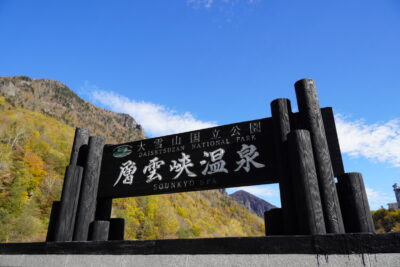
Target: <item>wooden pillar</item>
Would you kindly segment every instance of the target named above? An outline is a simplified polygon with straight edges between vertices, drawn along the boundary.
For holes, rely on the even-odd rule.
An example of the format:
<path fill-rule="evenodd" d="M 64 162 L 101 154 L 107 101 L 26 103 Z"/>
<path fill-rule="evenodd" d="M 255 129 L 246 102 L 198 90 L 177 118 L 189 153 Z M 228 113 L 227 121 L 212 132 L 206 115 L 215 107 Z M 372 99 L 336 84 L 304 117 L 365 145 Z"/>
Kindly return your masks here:
<path fill-rule="evenodd" d="M 72 241 L 73 237 L 76 215 L 77 208 L 79 200 L 80 187 L 82 178 L 83 171 L 83 167 L 75 165 L 69 165 L 66 170 L 60 205 L 59 215 L 56 223 L 55 236 L 55 241 Z"/>
<path fill-rule="evenodd" d="M 49 221 L 48 230 L 46 238 L 46 242 L 50 242 L 55 241 L 55 225 L 57 221 L 59 214 L 60 205 L 60 201 L 54 201 L 52 204 L 51 212 Z"/>
<path fill-rule="evenodd" d="M 76 165 L 85 157 L 84 152 L 84 147 L 87 145 L 89 137 L 89 130 L 81 128 L 76 128 L 75 135 L 70 158 L 70 164 L 66 170 L 61 197 L 61 201 L 56 205 L 57 209 L 55 216 L 49 225 L 49 231 L 53 232 L 49 235 L 54 239 L 51 241 L 71 241 L 73 234 L 80 189 L 81 185 L 82 173 L 83 172 L 82 167 Z"/>
<path fill-rule="evenodd" d="M 82 128 L 76 128 L 75 132 L 75 136 L 72 148 L 70 159 L 70 165 L 80 165 L 80 163 L 85 157 L 86 156 L 82 155 L 82 150 L 84 150 L 84 146 L 88 144 L 89 138 L 89 130 Z"/>
<path fill-rule="evenodd" d="M 337 133 L 333 110 L 331 107 L 321 108 L 321 112 L 323 120 L 325 132 L 329 150 L 330 156 L 334 177 L 337 177 L 341 175 L 345 172 L 344 167 L 343 161 Z"/>
<path fill-rule="evenodd" d="M 110 224 L 109 235 L 108 240 L 124 240 L 124 236 L 125 220 L 122 218 L 111 218 L 110 220 Z"/>
<path fill-rule="evenodd" d="M 99 179 L 104 143 L 104 138 L 100 136 L 93 136 L 89 138 L 88 154 L 83 177 L 81 190 L 80 195 L 77 215 L 74 234 L 73 241 L 84 241 L 88 240 L 89 226 L 91 222 L 95 220 L 95 212 Z"/>
<path fill-rule="evenodd" d="M 290 100 L 288 99 L 277 99 L 271 102 L 271 110 L 272 114 L 274 138 L 275 150 L 275 154 L 279 178 L 279 185 L 282 209 L 284 234 L 289 235 L 296 234 L 296 216 L 294 199 L 293 194 L 293 186 L 292 184 L 289 163 L 287 136 L 291 129 L 290 115 L 292 114 Z"/>
<path fill-rule="evenodd" d="M 306 130 L 294 130 L 288 136 L 288 140 L 290 159 L 290 165 L 292 173 L 292 177 L 297 177 L 293 180 L 295 188 L 294 192 L 299 229 L 299 234 L 325 234 L 326 231 L 320 197 L 312 147 L 309 132 Z"/>
<path fill-rule="evenodd" d="M 353 173 L 345 173 L 338 177 L 337 189 L 338 191 L 339 199 L 343 215 L 343 217 L 346 233 L 369 232 L 374 232 L 374 224 L 372 218 L 364 185 L 363 180 L 361 173 L 351 172 Z"/>
<path fill-rule="evenodd" d="M 265 232 L 266 236 L 275 235 L 283 235 L 284 233 L 283 215 L 283 211 L 282 208 L 275 208 L 264 212 Z"/>
<path fill-rule="evenodd" d="M 107 241 L 108 239 L 110 222 L 109 221 L 105 221 L 97 220 L 95 221 L 93 221 L 90 226 L 90 233 L 89 240 L 94 241 Z"/>
<path fill-rule="evenodd" d="M 310 132 L 313 152 L 314 152 L 315 165 L 318 179 L 318 182 L 327 232 L 330 233 L 344 233 L 344 226 L 334 180 L 334 176 L 327 142 L 321 113 L 315 85 L 314 81 L 310 79 L 303 79 L 295 83 L 296 95 L 301 118 L 305 126 Z"/>

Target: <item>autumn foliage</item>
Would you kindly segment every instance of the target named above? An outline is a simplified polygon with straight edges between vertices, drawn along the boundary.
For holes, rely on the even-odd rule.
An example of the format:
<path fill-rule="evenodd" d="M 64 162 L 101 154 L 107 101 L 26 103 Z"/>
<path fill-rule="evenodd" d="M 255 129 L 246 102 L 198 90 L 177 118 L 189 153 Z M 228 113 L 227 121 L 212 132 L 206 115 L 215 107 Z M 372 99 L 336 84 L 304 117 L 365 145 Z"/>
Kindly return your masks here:
<path fill-rule="evenodd" d="M 400 232 L 400 209 L 394 210 L 389 210 L 382 208 L 372 212 L 372 215 L 376 231 L 381 233 L 386 232 Z"/>
<path fill-rule="evenodd" d="M 0 242 L 16 242 L 38 240 L 44 240 L 49 216 L 50 207 L 52 202 L 59 199 L 61 190 L 63 174 L 68 161 L 73 133 L 73 129 L 66 125 L 44 115 L 22 109 L 6 109 L 4 101 L 0 111 L 0 226 Z"/>

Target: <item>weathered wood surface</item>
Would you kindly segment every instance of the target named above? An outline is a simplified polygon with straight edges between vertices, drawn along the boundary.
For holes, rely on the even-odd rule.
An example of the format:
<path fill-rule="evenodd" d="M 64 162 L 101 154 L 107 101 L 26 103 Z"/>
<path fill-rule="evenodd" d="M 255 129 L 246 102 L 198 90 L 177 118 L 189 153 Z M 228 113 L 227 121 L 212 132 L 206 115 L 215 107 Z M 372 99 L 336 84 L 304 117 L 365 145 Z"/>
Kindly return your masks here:
<path fill-rule="evenodd" d="M 299 234 L 325 234 L 326 232 L 318 185 L 318 183 L 313 154 L 309 131 L 305 130 L 295 130 L 288 134 L 288 139 L 290 158 L 290 165 L 293 177 L 297 177 L 294 180 L 295 189 L 294 194 L 296 201 L 297 222 L 299 227 Z"/>
<path fill-rule="evenodd" d="M 53 201 L 51 211 L 48 228 L 46 239 L 46 243 L 47 242 L 55 241 L 55 232 L 56 226 L 55 226 L 59 215 L 60 205 L 60 201 Z"/>
<path fill-rule="evenodd" d="M 108 240 L 124 240 L 125 223 L 125 219 L 121 218 L 112 218 L 108 221 L 110 221 L 110 225 L 109 234 Z"/>
<path fill-rule="evenodd" d="M 321 113 L 323 120 L 326 137 L 330 154 L 330 156 L 334 177 L 337 177 L 341 175 L 345 172 L 338 137 L 333 111 L 332 107 L 321 108 Z"/>
<path fill-rule="evenodd" d="M 328 233 L 344 233 L 344 226 L 334 180 L 334 176 L 324 126 L 314 81 L 310 79 L 304 79 L 295 83 L 296 95 L 299 109 L 303 123 L 310 132 L 314 155 L 319 187 L 326 227 Z"/>
<path fill-rule="evenodd" d="M 370 211 L 369 205 L 363 180 L 361 173 L 351 172 L 353 173 L 345 173 L 338 177 L 337 187 L 346 233 L 367 232 L 374 232 L 374 225 Z"/>
<path fill-rule="evenodd" d="M 338 138 L 333 110 L 331 107 L 325 107 L 320 109 L 323 121 L 326 139 L 328 144 L 329 153 L 331 161 L 334 177 L 337 177 L 343 173 L 344 173 L 344 167 L 340 148 Z M 301 114 L 298 112 L 294 112 L 296 113 L 292 113 L 290 121 L 291 125 L 291 130 L 302 129 L 308 129 L 307 124 L 303 122 Z"/>
<path fill-rule="evenodd" d="M 81 156 L 82 152 L 82 148 L 83 146 L 88 144 L 89 138 L 89 130 L 82 128 L 77 128 L 76 127 L 74 140 L 71 152 L 70 163 L 70 165 L 74 165 L 78 164 L 79 166 L 79 157 Z"/>
<path fill-rule="evenodd" d="M 357 234 L 337 234 L 325 235 L 291 236 L 246 237 L 194 239 L 156 240 L 133 241 L 75 242 L 21 243 L 6 243 L 0 244 L 0 254 L 84 254 L 99 255 L 103 254 L 114 255 L 153 255 L 196 254 L 317 254 L 321 255 L 328 254 L 400 253 L 400 233 L 371 234 L 361 233 Z"/>
<path fill-rule="evenodd" d="M 55 241 L 72 241 L 73 237 L 76 215 L 79 200 L 80 188 L 83 172 L 83 167 L 75 165 L 69 165 L 66 170 L 60 205 L 58 218 L 56 223 L 55 236 Z"/>
<path fill-rule="evenodd" d="M 89 240 L 94 241 L 108 241 L 110 223 L 109 221 L 105 221 L 95 220 L 97 221 L 93 221 L 90 226 L 90 235 Z"/>
<path fill-rule="evenodd" d="M 264 212 L 265 232 L 266 236 L 275 235 L 283 235 L 284 233 L 283 213 L 283 209 L 281 208 L 275 208 Z"/>
<path fill-rule="evenodd" d="M 100 136 L 94 136 L 89 139 L 88 155 L 83 177 L 78 209 L 73 240 L 76 241 L 84 241 L 88 240 L 89 224 L 94 220 L 99 180 L 99 176 L 100 172 L 103 148 L 104 144 L 104 138 Z"/>
<path fill-rule="evenodd" d="M 277 171 L 279 178 L 279 184 L 283 218 L 284 234 L 296 234 L 296 216 L 292 180 L 290 170 L 288 151 L 287 136 L 291 129 L 291 105 L 289 99 L 277 99 L 271 102 L 271 109 L 273 125 L 275 152 L 275 156 L 277 167 Z"/>

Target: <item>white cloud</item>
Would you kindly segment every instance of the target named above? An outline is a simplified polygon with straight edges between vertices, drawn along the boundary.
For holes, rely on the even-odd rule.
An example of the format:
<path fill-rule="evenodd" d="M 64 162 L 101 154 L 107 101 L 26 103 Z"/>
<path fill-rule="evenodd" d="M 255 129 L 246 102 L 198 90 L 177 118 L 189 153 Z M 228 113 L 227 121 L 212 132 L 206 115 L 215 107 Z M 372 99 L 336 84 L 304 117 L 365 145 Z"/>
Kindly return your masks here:
<path fill-rule="evenodd" d="M 266 197 L 275 197 L 279 196 L 279 191 L 271 187 L 265 186 L 243 186 L 245 187 L 240 187 L 234 188 L 235 191 L 242 190 L 257 196 L 261 198 Z"/>
<path fill-rule="evenodd" d="M 385 206 L 383 207 L 387 208 L 386 204 L 388 203 L 395 202 L 395 198 L 391 197 L 386 193 L 374 190 L 374 189 L 367 187 L 366 186 L 366 191 L 371 211 L 372 210 L 374 210 L 378 209 L 382 206 Z"/>
<path fill-rule="evenodd" d="M 191 5 L 201 6 L 206 8 L 210 8 L 212 5 L 214 1 L 215 0 L 187 0 L 187 3 Z"/>
<path fill-rule="evenodd" d="M 354 121 L 349 121 L 345 119 L 345 117 L 339 114 L 340 115 L 336 115 L 336 122 L 340 145 L 342 152 L 347 154 L 352 157 L 364 157 L 372 161 L 388 163 L 395 167 L 400 167 L 400 118 L 383 123 L 377 123 L 369 125 L 362 120 Z"/>
<path fill-rule="evenodd" d="M 216 126 L 215 122 L 202 121 L 195 118 L 191 113 L 187 112 L 179 114 L 175 111 L 161 105 L 142 101 L 136 101 L 109 91 L 100 90 L 93 86 L 91 86 L 91 98 L 99 103 L 115 112 L 126 113 L 132 116 L 138 123 L 142 125 L 145 131 L 152 136 L 159 136 L 183 132 L 205 128 Z"/>

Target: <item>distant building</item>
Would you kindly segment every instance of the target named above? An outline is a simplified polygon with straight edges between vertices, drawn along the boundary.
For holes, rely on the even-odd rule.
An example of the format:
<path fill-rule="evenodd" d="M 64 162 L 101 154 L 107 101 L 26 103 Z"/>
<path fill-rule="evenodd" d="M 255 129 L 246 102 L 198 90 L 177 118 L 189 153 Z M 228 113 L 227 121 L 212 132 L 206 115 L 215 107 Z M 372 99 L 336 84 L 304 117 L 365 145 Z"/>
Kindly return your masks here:
<path fill-rule="evenodd" d="M 400 208 L 400 188 L 397 184 L 396 182 L 393 186 L 396 199 L 397 202 L 393 203 L 388 203 L 388 208 L 392 210 L 395 210 Z"/>
<path fill-rule="evenodd" d="M 395 203 L 388 203 L 387 206 L 388 204 L 388 209 L 391 210 L 397 210 L 398 209 L 398 205 L 396 201 Z"/>
<path fill-rule="evenodd" d="M 393 186 L 396 198 L 397 203 L 400 208 L 400 188 L 397 184 L 396 182 Z"/>

